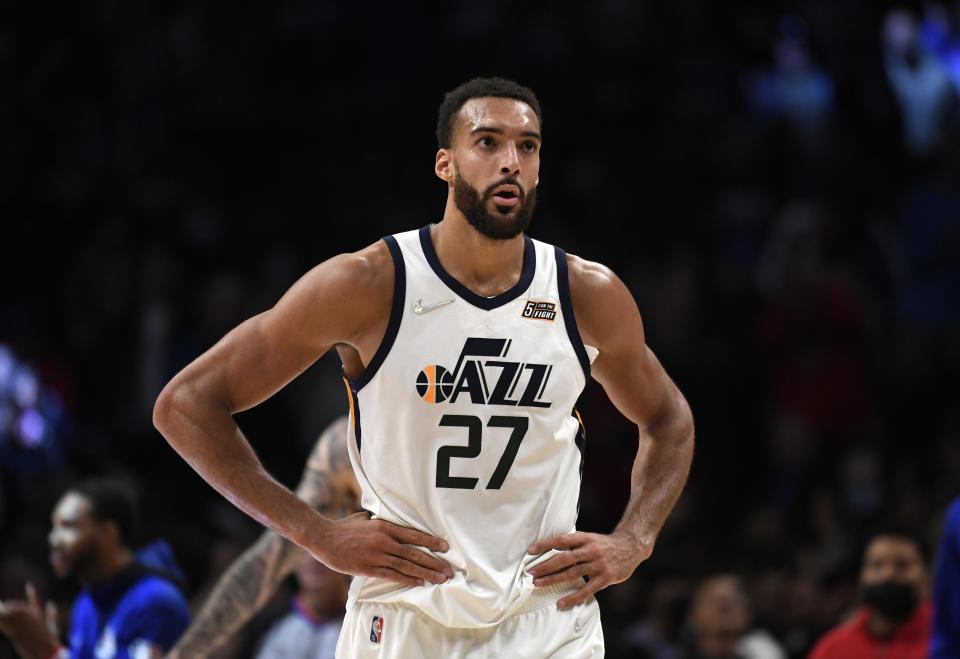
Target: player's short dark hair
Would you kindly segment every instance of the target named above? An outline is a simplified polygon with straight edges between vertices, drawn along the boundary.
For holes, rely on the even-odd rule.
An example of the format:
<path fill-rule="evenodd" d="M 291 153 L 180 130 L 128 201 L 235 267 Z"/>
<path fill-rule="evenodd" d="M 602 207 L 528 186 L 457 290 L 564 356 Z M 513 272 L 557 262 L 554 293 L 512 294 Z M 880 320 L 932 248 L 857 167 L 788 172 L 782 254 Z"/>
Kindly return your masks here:
<path fill-rule="evenodd" d="M 129 546 L 133 539 L 137 521 L 137 495 L 133 487 L 124 481 L 113 478 L 94 478 L 76 484 L 68 489 L 90 500 L 91 506 L 91 514 L 97 521 L 111 521 L 117 526 L 122 544 Z"/>
<path fill-rule="evenodd" d="M 488 97 L 512 98 L 525 103 L 533 109 L 542 125 L 541 107 L 538 99 L 532 90 L 511 80 L 500 77 L 477 77 L 466 82 L 446 93 L 438 111 L 436 134 L 439 148 L 449 148 L 452 141 L 454 119 L 464 104 L 470 99 Z"/>
<path fill-rule="evenodd" d="M 871 526 L 864 535 L 860 555 L 862 561 L 866 554 L 867 547 L 876 539 L 880 537 L 891 537 L 906 540 L 914 544 L 918 551 L 924 564 L 929 566 L 932 556 L 930 546 L 923 534 L 917 529 L 905 524 L 894 521 L 880 521 Z"/>

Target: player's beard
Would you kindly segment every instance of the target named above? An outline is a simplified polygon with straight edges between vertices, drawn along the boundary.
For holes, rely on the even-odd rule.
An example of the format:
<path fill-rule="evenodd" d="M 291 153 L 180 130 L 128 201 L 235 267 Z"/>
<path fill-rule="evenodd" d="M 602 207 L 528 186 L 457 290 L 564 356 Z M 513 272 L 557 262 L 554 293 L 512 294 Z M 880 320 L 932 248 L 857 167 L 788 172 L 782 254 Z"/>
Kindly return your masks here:
<path fill-rule="evenodd" d="M 482 195 L 460 175 L 459 169 L 455 169 L 454 194 L 454 201 L 457 207 L 464 215 L 470 224 L 483 235 L 494 240 L 507 240 L 515 237 L 524 231 L 530 223 L 536 200 L 536 189 L 532 188 L 529 192 L 525 191 L 515 178 L 507 177 L 489 186 Z M 487 203 L 491 201 L 496 188 L 505 184 L 514 185 L 518 190 L 519 203 L 512 207 L 497 207 L 499 212 L 494 214 L 487 211 Z"/>
<path fill-rule="evenodd" d="M 85 545 L 65 551 L 61 549 L 52 551 L 58 554 L 58 563 L 54 567 L 54 571 L 58 578 L 64 579 L 73 578 L 83 579 L 91 571 L 91 567 L 97 563 L 97 549 L 89 543 Z"/>

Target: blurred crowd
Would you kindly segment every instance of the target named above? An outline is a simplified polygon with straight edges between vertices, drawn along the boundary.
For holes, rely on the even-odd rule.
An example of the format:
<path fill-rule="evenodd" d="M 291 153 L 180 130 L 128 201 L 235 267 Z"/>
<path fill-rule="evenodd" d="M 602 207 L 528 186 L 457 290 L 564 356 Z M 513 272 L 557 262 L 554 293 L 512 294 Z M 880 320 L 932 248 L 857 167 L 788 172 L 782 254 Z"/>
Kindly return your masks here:
<path fill-rule="evenodd" d="M 54 581 L 45 560 L 50 509 L 68 483 L 79 477 L 117 473 L 139 482 L 147 533 L 168 539 L 185 571 L 192 601 L 199 604 L 223 568 L 258 534 L 258 528 L 202 484 L 151 427 L 151 406 L 164 381 L 234 325 L 271 305 L 299 275 L 324 258 L 439 219 L 445 189 L 433 179 L 433 124 L 443 91 L 474 75 L 495 73 L 514 78 L 536 90 L 545 108 L 542 183 L 531 235 L 612 267 L 634 292 L 645 321 L 648 342 L 691 403 L 699 437 L 691 479 L 652 556 L 628 582 L 600 593 L 608 650 L 612 657 L 712 656 L 696 633 L 720 610 L 728 632 L 797 658 L 856 607 L 863 533 L 881 519 L 911 526 L 935 547 L 946 505 L 960 490 L 960 85 L 960 2 L 897 4 L 815 0 L 745 7 L 697 2 L 642 3 L 602 0 L 577 9 L 472 0 L 438 12 L 394 3 L 373 11 L 341 4 L 291 0 L 262 7 L 186 2 L 66 9 L 20 6 L 0 33 L 0 72 L 10 93 L 0 104 L 0 205 L 4 218 L 0 328 L 0 598 L 21 595 L 25 578 L 66 605 L 76 588 Z M 238 419 L 270 471 L 293 486 L 318 431 L 346 406 L 335 357 L 327 356 L 274 399 Z M 626 500 L 636 436 L 593 383 L 580 401 L 588 436 L 579 528 L 612 530 Z M 287 613 L 288 588 L 223 656 L 248 656 L 271 621 Z"/>

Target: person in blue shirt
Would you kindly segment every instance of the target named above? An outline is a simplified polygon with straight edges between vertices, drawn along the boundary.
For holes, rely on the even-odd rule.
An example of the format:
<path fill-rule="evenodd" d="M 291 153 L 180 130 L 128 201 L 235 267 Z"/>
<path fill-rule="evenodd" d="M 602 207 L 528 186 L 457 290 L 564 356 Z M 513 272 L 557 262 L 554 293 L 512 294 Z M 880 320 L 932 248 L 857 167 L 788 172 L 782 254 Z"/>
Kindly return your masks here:
<path fill-rule="evenodd" d="M 960 497 L 956 497 L 948 509 L 935 567 L 933 633 L 931 648 L 931 659 L 954 659 L 960 656 Z"/>
<path fill-rule="evenodd" d="M 89 481 L 67 491 L 57 503 L 52 516 L 52 529 L 49 536 L 50 562 L 58 577 L 77 576 L 85 585 L 74 604 L 66 648 L 61 645 L 49 623 L 52 611 L 44 612 L 35 591 L 28 584 L 26 601 L 0 602 L 0 632 L 6 634 L 23 659 L 147 659 L 160 656 L 172 646 L 189 623 L 188 607 L 179 584 L 183 578 L 167 544 L 159 541 L 136 553 L 130 548 L 130 538 L 135 518 L 134 496 L 119 482 L 103 479 Z"/>

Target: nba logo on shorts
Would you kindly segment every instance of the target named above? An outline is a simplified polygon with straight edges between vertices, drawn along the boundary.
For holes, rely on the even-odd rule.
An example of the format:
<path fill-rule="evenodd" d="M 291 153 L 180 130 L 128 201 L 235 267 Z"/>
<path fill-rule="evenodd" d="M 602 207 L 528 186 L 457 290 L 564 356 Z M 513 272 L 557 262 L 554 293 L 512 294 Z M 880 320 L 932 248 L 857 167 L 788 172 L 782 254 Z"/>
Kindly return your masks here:
<path fill-rule="evenodd" d="M 373 616 L 372 621 L 370 635 L 370 641 L 378 644 L 381 642 L 383 629 L 383 619 L 379 616 Z"/>

